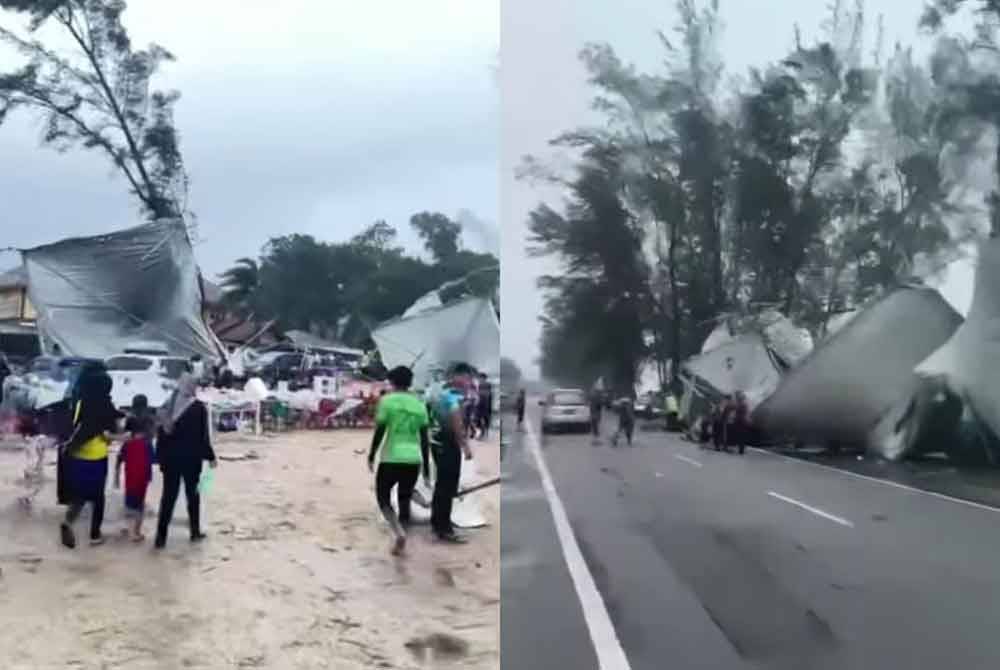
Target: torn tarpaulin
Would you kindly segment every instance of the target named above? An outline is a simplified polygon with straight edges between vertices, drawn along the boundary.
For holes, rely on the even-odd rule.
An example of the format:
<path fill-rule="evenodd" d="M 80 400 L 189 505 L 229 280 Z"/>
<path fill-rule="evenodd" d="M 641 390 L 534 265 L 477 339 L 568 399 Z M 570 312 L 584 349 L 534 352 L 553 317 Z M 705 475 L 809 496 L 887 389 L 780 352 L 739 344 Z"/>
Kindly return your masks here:
<path fill-rule="evenodd" d="M 185 225 L 177 220 L 148 224 L 100 236 L 69 239 L 23 251 L 24 264 L 27 271 L 29 296 L 38 313 L 39 332 L 48 350 L 57 344 L 64 355 L 94 358 L 104 358 L 120 353 L 135 341 L 155 341 L 164 345 L 171 354 L 187 356 L 198 354 L 213 359 L 223 358 L 223 350 L 203 320 L 203 288 Z"/>
<path fill-rule="evenodd" d="M 435 371 L 454 362 L 465 362 L 490 375 L 499 374 L 499 322 L 491 301 L 481 298 L 468 298 L 408 317 L 401 317 L 382 324 L 371 333 L 386 368 L 403 365 L 413 368 L 415 388 L 423 388 L 431 382 Z"/>
<path fill-rule="evenodd" d="M 770 435 L 820 443 L 843 443 L 878 448 L 874 434 L 879 422 L 896 407 L 904 411 L 916 388 L 915 366 L 949 338 L 963 320 L 936 290 L 922 287 L 908 287 L 897 290 L 861 312 L 839 331 L 821 344 L 798 366 L 786 375 L 775 393 L 753 412 L 754 423 Z"/>

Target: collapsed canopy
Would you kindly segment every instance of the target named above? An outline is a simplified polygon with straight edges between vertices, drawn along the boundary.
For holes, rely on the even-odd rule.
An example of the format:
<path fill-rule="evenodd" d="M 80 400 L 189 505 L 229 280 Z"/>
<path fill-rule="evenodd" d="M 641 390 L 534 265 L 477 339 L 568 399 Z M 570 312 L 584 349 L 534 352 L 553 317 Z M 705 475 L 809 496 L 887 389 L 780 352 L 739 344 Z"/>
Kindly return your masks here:
<path fill-rule="evenodd" d="M 975 280 L 973 298 L 967 319 L 947 341 L 917 367 L 916 371 L 921 377 L 939 379 L 954 393 L 965 399 L 977 417 L 986 423 L 995 435 L 1000 435 L 1000 379 L 997 375 L 996 364 L 1000 359 L 1000 239 L 989 239 L 980 245 Z"/>
<path fill-rule="evenodd" d="M 172 355 L 190 356 L 197 354 L 214 359 L 223 356 L 220 347 L 201 316 L 203 299 L 201 280 L 184 223 L 172 221 L 153 223 L 100 236 L 69 239 L 23 251 L 23 258 L 28 277 L 29 296 L 38 313 L 39 331 L 48 350 L 56 343 L 64 355 L 94 358 L 104 358 L 121 353 L 135 341 L 155 341 L 163 344 Z"/>
<path fill-rule="evenodd" d="M 825 341 L 804 361 L 785 376 L 777 391 L 754 411 L 754 422 L 767 433 L 822 442 L 832 441 L 867 445 L 878 421 L 913 390 L 915 366 L 951 336 L 963 320 L 936 290 L 920 287 L 909 287 L 897 290 L 857 315 L 839 331 Z"/>
<path fill-rule="evenodd" d="M 761 335 L 757 333 L 747 333 L 717 346 L 712 350 L 689 359 L 682 367 L 682 375 L 704 395 L 724 396 L 740 391 L 746 395 L 750 408 L 754 407 L 773 392 L 780 382 L 781 374 L 780 364 L 776 361 Z"/>
<path fill-rule="evenodd" d="M 413 368 L 415 388 L 424 387 L 431 381 L 434 371 L 454 362 L 465 362 L 490 375 L 499 375 L 499 322 L 491 302 L 482 298 L 469 298 L 443 306 L 426 310 L 413 316 L 397 318 L 380 325 L 372 334 L 386 368 L 404 365 Z"/>

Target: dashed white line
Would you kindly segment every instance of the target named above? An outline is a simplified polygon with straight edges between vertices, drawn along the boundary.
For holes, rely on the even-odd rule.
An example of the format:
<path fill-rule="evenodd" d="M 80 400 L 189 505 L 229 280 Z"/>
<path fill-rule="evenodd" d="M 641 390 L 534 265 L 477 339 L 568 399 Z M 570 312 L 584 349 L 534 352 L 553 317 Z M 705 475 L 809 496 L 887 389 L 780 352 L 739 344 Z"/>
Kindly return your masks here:
<path fill-rule="evenodd" d="M 805 466 L 811 466 L 836 472 L 842 475 L 880 484 L 914 493 L 921 494 L 978 509 L 995 513 L 1000 512 L 999 508 L 915 487 L 888 480 L 856 473 L 820 463 L 816 463 L 758 448 L 750 448 L 753 451 Z"/>
<path fill-rule="evenodd" d="M 854 524 L 852 522 L 796 500 L 792 498 L 782 495 L 773 491 L 769 491 L 767 495 L 826 519 L 847 527 L 853 528 Z"/>
<path fill-rule="evenodd" d="M 528 449 L 537 465 L 546 497 L 548 501 L 566 564 L 582 607 L 582 612 L 597 657 L 599 670 L 631 670 L 631 666 L 623 649 L 605 604 L 590 572 L 574 535 L 563 504 L 555 488 L 554 483 L 532 428 L 526 424 L 526 440 Z"/>
<path fill-rule="evenodd" d="M 681 461 L 693 466 L 697 468 L 702 468 L 703 464 L 700 462 L 680 454 L 674 454 L 674 458 Z"/>

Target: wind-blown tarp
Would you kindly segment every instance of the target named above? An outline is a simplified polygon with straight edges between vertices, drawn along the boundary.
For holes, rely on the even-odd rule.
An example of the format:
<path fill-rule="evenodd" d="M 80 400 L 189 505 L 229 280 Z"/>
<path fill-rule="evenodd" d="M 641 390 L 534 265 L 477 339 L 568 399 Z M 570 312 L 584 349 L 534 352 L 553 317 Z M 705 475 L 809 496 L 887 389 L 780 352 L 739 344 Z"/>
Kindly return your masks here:
<path fill-rule="evenodd" d="M 27 272 L 29 296 L 37 311 L 39 331 L 48 350 L 57 343 L 64 355 L 93 358 L 105 358 L 119 353 L 136 341 L 162 342 L 173 355 L 191 356 L 197 354 L 213 359 L 222 357 L 222 351 L 202 318 L 203 288 L 186 229 L 182 222 L 156 222 L 100 236 L 69 239 L 23 251 L 23 260 Z"/>
<path fill-rule="evenodd" d="M 394 319 L 378 326 L 372 334 L 386 368 L 404 365 L 414 369 L 414 387 L 424 387 L 432 380 L 434 371 L 454 362 L 464 362 L 491 376 L 499 375 L 499 322 L 491 302 L 483 298 L 469 298 L 424 311 L 412 316 Z"/>
<path fill-rule="evenodd" d="M 946 342 L 918 366 L 915 372 L 922 377 L 941 380 L 953 392 L 960 396 L 969 404 L 975 415 L 988 425 L 995 435 L 1000 435 L 1000 377 L 997 366 L 1000 361 L 1000 239 L 990 239 L 980 244 L 972 303 L 966 320 Z"/>
<path fill-rule="evenodd" d="M 915 381 L 914 368 L 953 334 L 962 322 L 960 315 L 932 288 L 908 287 L 897 290 L 857 315 L 839 331 L 822 343 L 802 363 L 787 374 L 778 389 L 752 413 L 755 424 L 770 434 L 824 442 L 832 441 L 868 446 L 872 432 L 882 417 L 913 392 Z"/>

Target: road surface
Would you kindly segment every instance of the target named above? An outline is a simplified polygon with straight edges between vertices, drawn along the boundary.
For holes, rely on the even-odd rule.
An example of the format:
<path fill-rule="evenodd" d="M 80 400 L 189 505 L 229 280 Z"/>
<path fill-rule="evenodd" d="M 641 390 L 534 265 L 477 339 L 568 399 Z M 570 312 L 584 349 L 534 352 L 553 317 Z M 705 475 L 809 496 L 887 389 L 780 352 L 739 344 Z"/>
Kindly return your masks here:
<path fill-rule="evenodd" d="M 634 448 L 597 445 L 586 435 L 539 436 L 537 414 L 529 410 L 529 432 L 515 433 L 507 416 L 504 429 L 514 437 L 503 466 L 501 657 L 504 669 L 527 670 L 558 668 L 615 670 L 772 669 L 986 669 L 1000 666 L 1000 510 L 755 450 L 743 456 L 707 451 L 666 433 L 640 433 Z"/>

